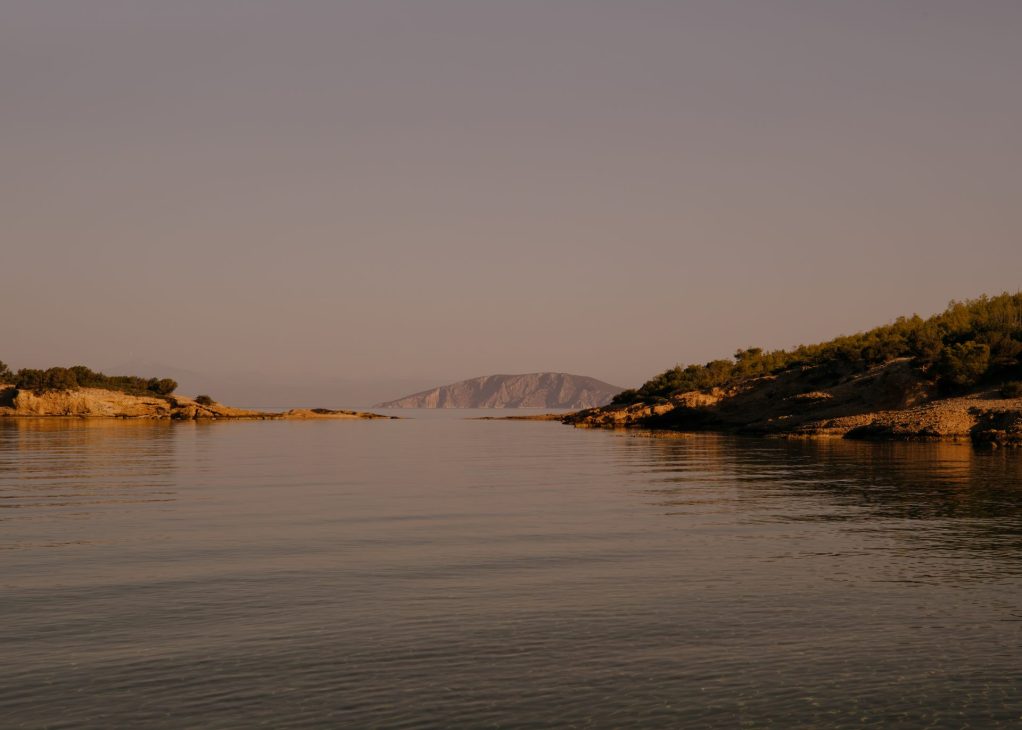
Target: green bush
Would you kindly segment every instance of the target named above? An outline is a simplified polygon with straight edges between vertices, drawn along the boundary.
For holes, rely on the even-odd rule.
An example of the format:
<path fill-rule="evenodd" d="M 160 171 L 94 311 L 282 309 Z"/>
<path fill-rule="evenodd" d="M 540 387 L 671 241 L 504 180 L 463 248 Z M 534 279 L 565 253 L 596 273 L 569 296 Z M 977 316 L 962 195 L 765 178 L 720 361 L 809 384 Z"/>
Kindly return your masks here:
<path fill-rule="evenodd" d="M 212 405 L 215 401 L 208 395 L 199 395 L 195 397 L 195 402 L 199 404 L 204 406 L 208 406 Z"/>
<path fill-rule="evenodd" d="M 177 382 L 171 379 L 161 379 L 151 378 L 147 384 L 147 390 L 148 390 L 159 395 L 168 395 L 174 391 L 178 386 Z"/>
<path fill-rule="evenodd" d="M 15 376 L 7 365 L 7 364 L 0 360 L 0 383 L 13 383 Z"/>
<path fill-rule="evenodd" d="M 77 389 L 78 384 L 74 375 L 71 370 L 61 367 L 53 367 L 44 372 L 44 380 L 45 388 L 51 390 L 72 390 Z"/>
<path fill-rule="evenodd" d="M 45 375 L 44 371 L 36 369 L 20 369 L 15 375 L 15 385 L 18 389 L 25 390 L 34 390 L 39 391 L 43 390 L 45 383 Z"/>
<path fill-rule="evenodd" d="M 962 342 L 945 347 L 937 364 L 937 370 L 939 374 L 939 382 L 944 386 L 951 389 L 961 389 L 971 387 L 978 383 L 987 371 L 990 363 L 990 349 L 989 345 L 973 341 Z"/>
<path fill-rule="evenodd" d="M 19 389 L 41 392 L 49 390 L 73 390 L 81 387 L 113 390 L 135 395 L 170 395 L 177 387 L 175 380 L 153 378 L 147 379 L 135 376 L 109 376 L 80 365 L 69 368 L 55 367 L 44 371 L 35 369 L 21 369 L 11 378 Z"/>
<path fill-rule="evenodd" d="M 78 383 L 72 370 L 60 367 L 55 367 L 44 371 L 36 369 L 21 369 L 14 375 L 15 385 L 18 389 L 29 390 L 40 392 L 50 390 L 72 390 L 77 389 Z"/>

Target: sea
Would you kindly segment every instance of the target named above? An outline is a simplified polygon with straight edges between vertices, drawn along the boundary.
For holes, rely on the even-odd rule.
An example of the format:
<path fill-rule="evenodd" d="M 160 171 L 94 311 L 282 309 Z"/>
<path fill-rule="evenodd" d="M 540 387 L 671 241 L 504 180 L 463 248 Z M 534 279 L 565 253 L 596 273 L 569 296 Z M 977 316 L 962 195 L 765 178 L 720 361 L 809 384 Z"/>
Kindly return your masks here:
<path fill-rule="evenodd" d="M 951 443 L 869 443 L 576 429 L 556 422 L 477 420 L 512 411 L 399 411 L 400 420 L 187 422 L 0 418 L 0 728 L 990 728 L 1022 726 L 1022 453 Z"/>

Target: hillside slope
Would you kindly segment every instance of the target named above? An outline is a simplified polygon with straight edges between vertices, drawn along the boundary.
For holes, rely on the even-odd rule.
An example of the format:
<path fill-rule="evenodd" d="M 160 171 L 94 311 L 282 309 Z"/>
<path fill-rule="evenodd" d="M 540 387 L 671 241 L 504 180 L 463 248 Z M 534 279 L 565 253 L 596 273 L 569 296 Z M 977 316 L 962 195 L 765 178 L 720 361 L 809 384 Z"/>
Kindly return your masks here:
<path fill-rule="evenodd" d="M 591 408 L 606 404 L 623 389 L 587 376 L 548 372 L 516 375 L 490 375 L 441 386 L 393 400 L 377 404 L 375 408 L 517 408 L 528 407 L 551 408 Z"/>
<path fill-rule="evenodd" d="M 620 393 L 609 406 L 573 413 L 562 420 L 580 427 L 637 427 L 682 430 L 716 430 L 796 436 L 823 435 L 878 439 L 970 438 L 979 444 L 1022 445 L 1022 303 L 1022 294 L 1006 295 L 952 303 L 945 312 L 925 320 L 918 317 L 904 318 L 870 331 L 788 351 L 765 352 L 757 347 L 738 351 L 733 360 L 718 360 L 702 365 L 679 366 L 654 377 L 639 389 Z"/>

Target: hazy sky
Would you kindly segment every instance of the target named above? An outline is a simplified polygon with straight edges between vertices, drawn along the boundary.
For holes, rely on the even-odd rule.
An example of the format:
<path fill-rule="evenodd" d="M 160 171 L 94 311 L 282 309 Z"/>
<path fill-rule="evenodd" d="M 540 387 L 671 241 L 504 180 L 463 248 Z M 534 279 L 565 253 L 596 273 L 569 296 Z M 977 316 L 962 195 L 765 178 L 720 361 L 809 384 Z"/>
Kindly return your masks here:
<path fill-rule="evenodd" d="M 783 347 L 862 329 L 908 312 L 933 313 L 950 299 L 1022 288 L 1022 2 L 826 2 L 465 1 L 431 0 L 345 2 L 4 0 L 0 4 L 0 358 L 16 366 L 153 360 L 195 370 L 255 370 L 282 376 L 455 379 L 497 372 L 569 371 L 630 387 L 668 366 L 729 355 L 739 346 Z"/>

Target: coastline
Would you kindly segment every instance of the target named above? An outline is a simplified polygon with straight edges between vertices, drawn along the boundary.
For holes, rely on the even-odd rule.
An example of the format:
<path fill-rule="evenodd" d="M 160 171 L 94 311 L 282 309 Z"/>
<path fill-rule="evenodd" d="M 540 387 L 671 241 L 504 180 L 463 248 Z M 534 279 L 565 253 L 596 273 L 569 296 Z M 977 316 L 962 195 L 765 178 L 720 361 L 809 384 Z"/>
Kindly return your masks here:
<path fill-rule="evenodd" d="M 1007 397 L 990 387 L 954 396 L 942 395 L 933 384 L 921 377 L 909 358 L 897 358 L 860 373 L 832 380 L 814 368 L 792 369 L 778 374 L 751 379 L 729 388 L 709 388 L 678 393 L 670 397 L 589 409 L 566 415 L 561 422 L 581 428 L 640 428 L 660 431 L 729 433 L 786 438 L 839 438 L 876 441 L 969 441 L 984 448 L 1022 447 L 1022 397 Z"/>
<path fill-rule="evenodd" d="M 128 419 L 205 420 L 348 420 L 397 419 L 401 417 L 361 411 L 320 408 L 295 408 L 281 412 L 276 412 L 237 408 L 215 402 L 199 403 L 193 398 L 179 395 L 155 396 L 130 394 L 119 391 L 96 388 L 81 388 L 70 390 L 54 390 L 37 393 L 0 384 L 0 419 L 47 418 L 105 418 Z"/>
<path fill-rule="evenodd" d="M 969 442 L 983 448 L 1022 447 L 1022 399 L 991 398 L 989 393 L 979 393 L 961 397 L 937 398 L 905 408 L 868 409 L 859 404 L 855 407 L 833 408 L 824 416 L 809 409 L 791 408 L 789 412 L 766 417 L 754 410 L 729 409 L 726 405 L 729 395 L 702 393 L 684 393 L 665 403 L 610 406 L 568 414 L 560 419 L 562 423 L 579 428 L 635 429 L 675 433 L 726 433 L 789 439 L 839 439 L 873 441 L 934 441 Z"/>

